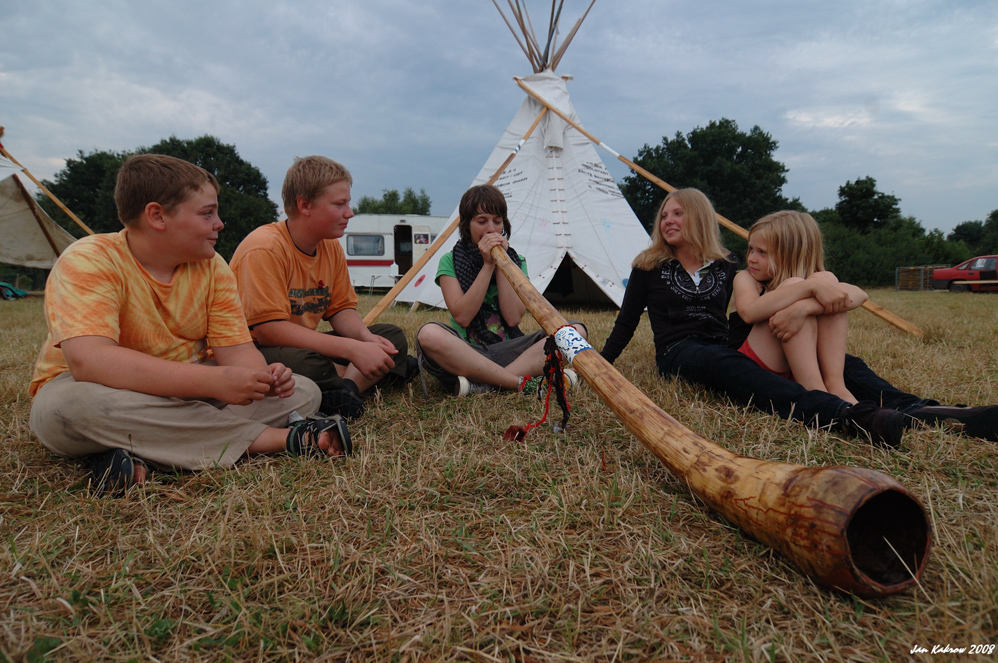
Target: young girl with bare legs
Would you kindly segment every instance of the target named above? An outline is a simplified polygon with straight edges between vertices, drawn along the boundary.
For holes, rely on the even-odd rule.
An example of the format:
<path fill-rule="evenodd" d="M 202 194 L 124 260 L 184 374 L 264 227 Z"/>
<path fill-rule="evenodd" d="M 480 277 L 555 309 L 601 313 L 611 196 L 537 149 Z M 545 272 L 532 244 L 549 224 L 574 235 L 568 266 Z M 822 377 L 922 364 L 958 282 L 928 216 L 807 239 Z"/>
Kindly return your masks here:
<path fill-rule="evenodd" d="M 848 327 L 848 312 L 862 305 L 867 299 L 866 293 L 858 287 L 840 281 L 830 272 L 824 270 L 822 238 L 818 225 L 809 214 L 795 211 L 780 211 L 762 218 L 751 227 L 748 240 L 747 269 L 738 273 L 733 280 L 733 298 L 738 317 L 753 328 L 739 350 L 767 370 L 795 381 L 807 389 L 828 392 L 853 405 L 858 400 L 846 387 L 843 377 Z"/>

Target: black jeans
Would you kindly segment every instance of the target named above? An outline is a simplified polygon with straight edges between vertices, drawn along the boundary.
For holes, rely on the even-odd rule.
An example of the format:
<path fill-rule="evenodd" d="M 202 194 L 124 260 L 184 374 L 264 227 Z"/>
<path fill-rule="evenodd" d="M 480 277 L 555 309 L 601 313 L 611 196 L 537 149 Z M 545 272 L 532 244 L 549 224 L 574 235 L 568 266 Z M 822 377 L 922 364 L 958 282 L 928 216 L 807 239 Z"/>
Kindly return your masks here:
<path fill-rule="evenodd" d="M 696 339 L 685 339 L 670 346 L 657 360 L 658 371 L 665 376 L 678 376 L 730 397 L 734 400 L 776 414 L 785 419 L 793 419 L 809 425 L 827 426 L 836 423 L 849 404 L 836 396 L 822 391 L 809 391 L 797 383 L 783 378 L 762 368 L 748 357 L 724 345 L 712 344 Z M 859 358 L 847 355 L 844 372 L 846 386 L 858 400 L 871 400 L 891 409 L 908 410 L 934 403 L 900 391 L 878 376 Z"/>
<path fill-rule="evenodd" d="M 275 346 L 267 347 L 257 345 L 268 364 L 276 362 L 282 363 L 295 373 L 310 378 L 319 386 L 321 391 L 335 390 L 343 388 L 343 381 L 336 368 L 337 364 L 346 364 L 346 361 L 338 361 L 309 349 L 284 346 Z M 406 358 L 408 350 L 408 343 L 403 330 L 395 325 L 384 323 L 370 325 L 369 330 L 374 334 L 388 339 L 398 350 L 398 354 L 394 355 L 395 365 L 383 379 L 395 374 L 399 378 L 405 378 L 407 373 Z M 323 333 L 335 335 L 335 331 Z"/>
<path fill-rule="evenodd" d="M 844 378 L 846 386 L 859 401 L 870 400 L 880 403 L 883 407 L 907 412 L 928 405 L 939 405 L 938 401 L 931 399 L 925 399 L 901 391 L 873 372 L 862 359 L 847 354 L 845 358 L 844 373 Z"/>

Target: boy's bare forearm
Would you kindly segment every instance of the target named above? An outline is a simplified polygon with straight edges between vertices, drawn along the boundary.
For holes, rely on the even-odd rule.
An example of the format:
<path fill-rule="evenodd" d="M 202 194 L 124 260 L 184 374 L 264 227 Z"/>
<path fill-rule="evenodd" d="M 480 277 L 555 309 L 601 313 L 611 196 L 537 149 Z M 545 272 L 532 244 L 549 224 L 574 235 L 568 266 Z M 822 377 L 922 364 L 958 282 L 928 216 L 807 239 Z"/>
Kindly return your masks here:
<path fill-rule="evenodd" d="M 350 339 L 367 342 L 371 341 L 373 336 L 358 313 L 355 309 L 345 309 L 338 312 L 328 320 L 338 336 Z"/>
<path fill-rule="evenodd" d="M 98 383 L 109 387 L 166 397 L 191 398 L 216 397 L 212 376 L 212 369 L 217 367 L 165 360 L 130 349 L 118 346 L 113 340 L 103 337 L 89 336 L 68 339 L 61 344 L 70 371 L 76 381 Z"/>
<path fill-rule="evenodd" d="M 222 365 L 200 364 L 166 360 L 119 346 L 109 338 L 92 336 L 64 340 L 62 347 L 71 373 L 77 381 L 93 382 L 114 388 L 164 397 L 183 398 L 211 398 L 238 405 L 246 405 L 264 398 L 273 390 L 275 377 L 267 366 L 256 366 L 256 361 L 244 347 L 236 351 L 247 363 Z"/>
<path fill-rule="evenodd" d="M 261 324 L 254 327 L 254 331 L 257 341 L 263 346 L 277 347 L 281 346 L 308 349 L 328 357 L 350 359 L 353 353 L 352 346 L 357 342 L 347 334 L 343 334 L 339 326 L 333 326 L 341 336 L 335 336 L 307 328 L 289 321 L 274 321 Z"/>
<path fill-rule="evenodd" d="M 377 381 L 395 365 L 391 356 L 398 352 L 390 342 L 371 333 L 355 309 L 345 309 L 335 314 L 329 321 L 338 335 L 349 337 L 336 339 L 347 347 L 349 354 L 343 356 L 366 378 Z"/>
<path fill-rule="evenodd" d="M 233 346 L 212 347 L 216 362 L 221 366 L 240 366 L 257 370 L 267 370 L 267 365 L 266 360 L 253 343 L 246 343 Z"/>

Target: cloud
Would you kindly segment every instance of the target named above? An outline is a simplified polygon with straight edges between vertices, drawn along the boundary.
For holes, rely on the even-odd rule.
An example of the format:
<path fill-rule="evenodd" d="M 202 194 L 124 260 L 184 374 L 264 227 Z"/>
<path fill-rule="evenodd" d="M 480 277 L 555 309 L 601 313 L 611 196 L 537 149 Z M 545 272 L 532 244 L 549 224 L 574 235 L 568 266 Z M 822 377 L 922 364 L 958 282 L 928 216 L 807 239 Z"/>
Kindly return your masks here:
<path fill-rule="evenodd" d="M 325 154 L 345 162 L 355 175 L 354 198 L 409 186 L 428 190 L 436 213 L 448 213 L 482 165 L 523 99 L 510 77 L 529 73 L 528 62 L 491 4 L 448 0 L 425 3 L 397 0 L 306 0 L 294 3 L 246 1 L 81 4 L 60 0 L 42 0 L 5 7 L 5 40 L 0 45 L 0 121 L 7 126 L 5 145 L 41 177 L 49 177 L 80 149 L 130 150 L 170 136 L 216 135 L 266 174 L 274 197 L 294 155 Z M 596 2 L 558 69 L 576 76 L 569 88 L 584 126 L 627 157 L 643 146 L 728 116 L 746 130 L 757 124 L 781 144 L 776 156 L 791 168 L 785 193 L 816 209 L 835 203 L 838 186 L 868 174 L 902 199 L 902 210 L 923 220 L 927 227 L 948 227 L 967 218 L 983 218 L 998 205 L 993 189 L 998 135 L 998 3 L 945 1 L 802 3 L 795 0 L 726 3 L 724 0 Z M 560 37 L 565 37 L 586 3 L 566 3 Z M 946 207 L 932 202 L 932 187 L 961 191 Z M 529 2 L 534 27 L 545 24 L 549 3 Z M 604 154 L 610 172 L 619 179 L 628 171 Z"/>
<path fill-rule="evenodd" d="M 872 122 L 871 113 L 864 109 L 832 108 L 810 110 L 790 110 L 784 116 L 791 125 L 806 128 L 837 129 L 869 126 Z"/>

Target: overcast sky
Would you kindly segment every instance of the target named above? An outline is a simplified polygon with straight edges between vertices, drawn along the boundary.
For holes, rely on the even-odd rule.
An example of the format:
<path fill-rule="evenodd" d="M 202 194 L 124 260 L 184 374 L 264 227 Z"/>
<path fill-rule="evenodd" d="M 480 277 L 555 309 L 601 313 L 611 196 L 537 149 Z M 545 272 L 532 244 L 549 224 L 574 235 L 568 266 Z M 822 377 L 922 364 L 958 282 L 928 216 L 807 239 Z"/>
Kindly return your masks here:
<path fill-rule="evenodd" d="M 354 175 L 353 199 L 409 186 L 428 192 L 436 215 L 448 215 L 480 169 L 523 99 L 511 76 L 532 73 L 527 60 L 490 0 L 165 1 L 5 2 L 0 50 L 0 124 L 5 126 L 4 146 L 39 178 L 49 178 L 80 150 L 134 150 L 173 135 L 185 139 L 211 134 L 232 145 L 266 176 L 276 203 L 284 173 L 295 155 L 322 154 L 343 162 Z M 835 205 L 839 186 L 865 176 L 875 177 L 879 190 L 900 197 L 902 212 L 945 232 L 964 220 L 982 220 L 998 206 L 998 3 L 994 0 L 747 0 L 598 0 L 557 70 L 575 76 L 568 89 L 585 129 L 629 159 L 642 147 L 727 116 L 746 132 L 756 124 L 780 142 L 775 157 L 790 169 L 783 193 L 816 210 Z M 588 2 L 567 0 L 561 24 L 565 35 Z M 550 2 L 527 1 L 535 26 L 546 25 Z M 598 152 L 619 182 L 629 171 L 602 149 Z"/>

